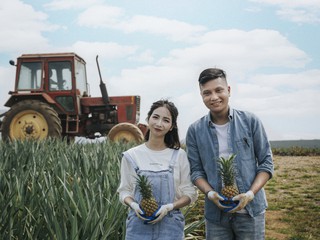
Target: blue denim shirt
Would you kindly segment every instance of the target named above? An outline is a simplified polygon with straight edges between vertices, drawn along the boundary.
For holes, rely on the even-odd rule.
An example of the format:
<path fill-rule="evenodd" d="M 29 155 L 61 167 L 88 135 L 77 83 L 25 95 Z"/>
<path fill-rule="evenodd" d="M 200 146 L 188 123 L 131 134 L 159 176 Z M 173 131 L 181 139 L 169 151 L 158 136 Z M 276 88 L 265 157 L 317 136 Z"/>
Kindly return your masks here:
<path fill-rule="evenodd" d="M 256 175 L 260 172 L 265 172 L 269 173 L 271 178 L 274 171 L 271 148 L 265 131 L 261 121 L 253 114 L 245 111 L 241 111 L 229 108 L 229 117 L 228 142 L 229 152 L 236 154 L 234 162 L 236 175 L 236 182 L 239 189 L 240 193 L 244 193 L 248 191 L 254 180 Z M 215 191 L 220 192 L 222 187 L 222 181 L 218 172 L 219 146 L 215 128 L 212 123 L 210 113 L 195 122 L 188 128 L 186 140 L 187 151 L 191 169 L 191 178 L 193 182 L 199 178 L 205 178 Z M 265 211 L 267 207 L 267 201 L 263 187 L 255 196 L 254 200 L 245 207 L 251 217 L 253 217 Z M 208 221 L 219 223 L 221 210 L 211 201 L 205 198 L 205 216 Z"/>

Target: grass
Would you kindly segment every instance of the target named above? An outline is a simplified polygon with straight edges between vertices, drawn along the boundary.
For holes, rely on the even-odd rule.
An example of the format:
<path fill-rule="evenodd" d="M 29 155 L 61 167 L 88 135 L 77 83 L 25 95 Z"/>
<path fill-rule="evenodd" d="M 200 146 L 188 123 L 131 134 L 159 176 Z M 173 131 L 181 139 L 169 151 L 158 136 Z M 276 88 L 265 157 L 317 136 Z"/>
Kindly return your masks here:
<path fill-rule="evenodd" d="M 281 239 L 295 240 L 319 239 L 320 235 L 320 193 L 319 189 L 320 179 L 320 156 L 289 156 L 285 157 L 279 156 L 275 156 L 274 160 L 276 172 L 274 176 L 265 187 L 269 204 L 267 212 L 266 235 L 266 240 Z"/>

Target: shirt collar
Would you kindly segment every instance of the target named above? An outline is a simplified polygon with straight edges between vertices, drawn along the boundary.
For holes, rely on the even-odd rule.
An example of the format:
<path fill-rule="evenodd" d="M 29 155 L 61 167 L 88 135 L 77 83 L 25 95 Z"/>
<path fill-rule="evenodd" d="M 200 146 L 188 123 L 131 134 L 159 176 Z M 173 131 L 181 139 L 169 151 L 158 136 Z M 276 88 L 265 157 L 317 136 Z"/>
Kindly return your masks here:
<path fill-rule="evenodd" d="M 211 119 L 211 115 L 210 110 L 206 117 L 206 121 L 208 124 L 208 126 L 211 126 L 212 123 Z M 233 107 L 232 109 L 229 105 L 229 114 L 228 116 L 230 123 L 233 119 L 233 110 L 234 112 Z"/>

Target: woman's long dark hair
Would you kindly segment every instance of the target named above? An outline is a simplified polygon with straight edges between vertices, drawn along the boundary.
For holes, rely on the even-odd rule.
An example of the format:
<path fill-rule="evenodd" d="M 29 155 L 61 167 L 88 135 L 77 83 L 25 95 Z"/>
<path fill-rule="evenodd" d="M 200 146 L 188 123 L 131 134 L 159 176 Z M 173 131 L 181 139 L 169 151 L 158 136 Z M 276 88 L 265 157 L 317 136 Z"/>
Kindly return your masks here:
<path fill-rule="evenodd" d="M 156 109 L 160 107 L 164 107 L 168 109 L 171 115 L 172 121 L 172 128 L 165 136 L 164 141 L 166 145 L 168 148 L 179 149 L 180 147 L 180 143 L 178 131 L 177 120 L 178 114 L 178 110 L 175 105 L 171 102 L 167 100 L 160 100 L 153 103 L 148 113 L 147 119 L 149 122 L 149 119 L 154 111 Z M 150 130 L 148 129 L 145 136 L 145 140 L 147 141 L 149 140 Z"/>

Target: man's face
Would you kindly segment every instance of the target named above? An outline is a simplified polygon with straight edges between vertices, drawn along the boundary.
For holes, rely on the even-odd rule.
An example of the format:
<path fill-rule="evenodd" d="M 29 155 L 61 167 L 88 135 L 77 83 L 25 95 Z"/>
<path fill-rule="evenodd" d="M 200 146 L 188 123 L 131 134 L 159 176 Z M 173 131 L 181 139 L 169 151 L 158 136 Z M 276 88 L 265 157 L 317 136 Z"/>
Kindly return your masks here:
<path fill-rule="evenodd" d="M 200 93 L 202 97 L 203 101 L 206 106 L 211 112 L 213 114 L 219 114 L 224 113 L 228 111 L 228 105 L 230 94 L 230 88 L 225 80 L 219 77 L 213 80 L 211 80 L 202 85 L 200 83 Z"/>

